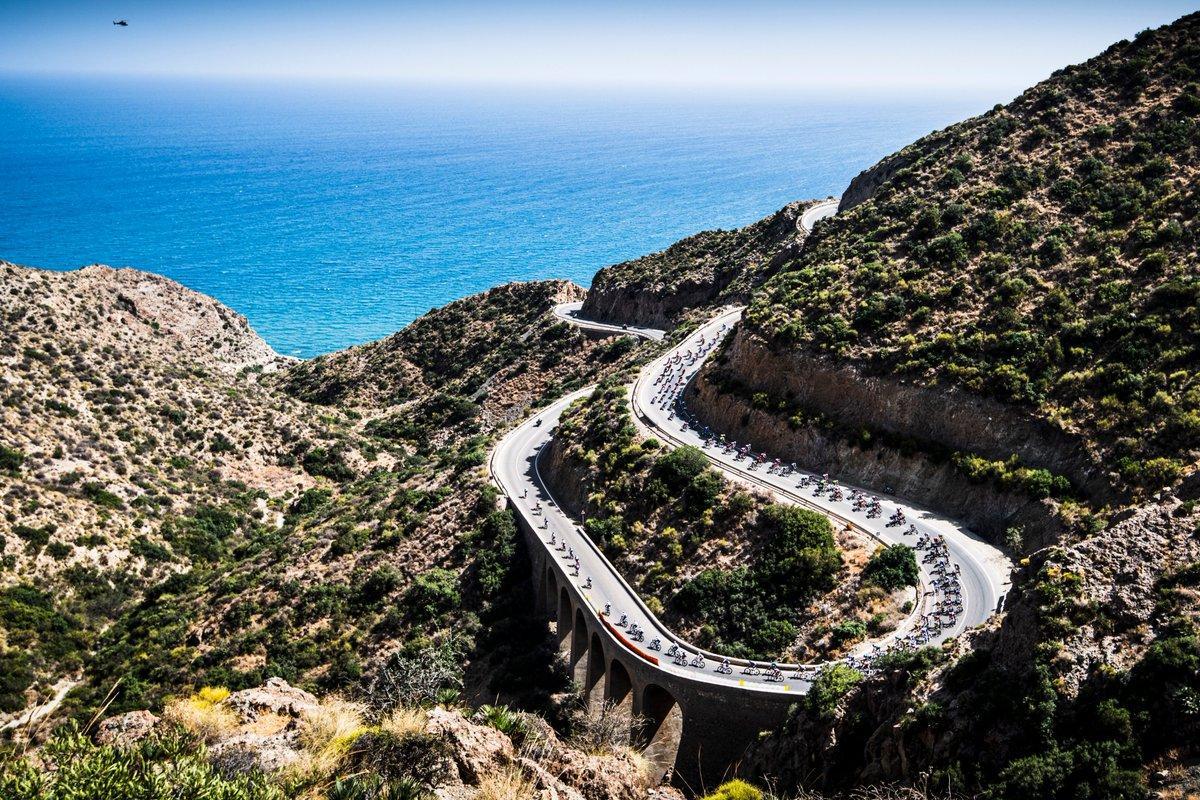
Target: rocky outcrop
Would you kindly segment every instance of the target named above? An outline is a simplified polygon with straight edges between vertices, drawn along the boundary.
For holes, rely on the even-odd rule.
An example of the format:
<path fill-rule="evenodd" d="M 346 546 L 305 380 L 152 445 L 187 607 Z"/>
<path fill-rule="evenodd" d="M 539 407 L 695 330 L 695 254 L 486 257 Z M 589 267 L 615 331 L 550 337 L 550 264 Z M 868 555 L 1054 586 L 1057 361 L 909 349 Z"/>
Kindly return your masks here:
<path fill-rule="evenodd" d="M 513 760 L 515 753 L 512 741 L 497 729 L 468 721 L 460 712 L 435 707 L 427 713 L 426 732 L 436 736 L 445 742 L 453 764 L 454 775 L 451 779 L 463 784 L 478 784 L 483 777 L 496 771 Z"/>
<path fill-rule="evenodd" d="M 98 744 L 119 747 L 127 747 L 140 741 L 150 735 L 161 721 L 158 717 L 146 710 L 137 710 L 118 715 L 101 721 L 97 728 L 95 739 Z"/>
<path fill-rule="evenodd" d="M 1033 673 L 1047 647 L 1054 651 L 1048 667 L 1060 703 L 1080 697 L 1081 689 L 1094 675 L 1116 674 L 1134 667 L 1162 631 L 1173 624 L 1162 611 L 1161 579 L 1200 561 L 1200 537 L 1196 536 L 1197 510 L 1169 497 L 1157 504 L 1140 508 L 1102 533 L 1074 545 L 1044 551 L 1018 578 L 1005 615 L 964 641 L 955 641 L 943 664 L 975 652 L 1014 688 Z M 904 673 L 880 674 L 849 695 L 830 719 L 797 714 L 785 732 L 768 737 L 755 747 L 745 766 L 749 772 L 782 788 L 802 785 L 832 787 L 891 781 L 919 782 L 930 769 L 955 761 L 1003 764 L 1011 753 L 1028 748 L 1020 733 L 997 721 L 979 722 L 971 682 L 948 680 L 948 666 L 915 683 Z M 1037 576 L 1050 574 L 1078 577 L 1077 594 L 1069 599 L 1073 608 L 1103 610 L 1064 633 L 1061 628 L 1043 629 L 1045 598 L 1036 590 Z M 922 707 L 938 710 L 924 719 L 913 712 Z M 983 691 L 997 691 L 993 681 Z"/>
<path fill-rule="evenodd" d="M 586 497 L 585 486 L 589 471 L 588 466 L 569 454 L 569 445 L 563 442 L 562 437 L 557 436 L 552 438 L 539 457 L 538 467 L 541 475 L 556 500 L 565 511 L 578 518 L 584 508 Z"/>
<path fill-rule="evenodd" d="M 533 756 L 520 758 L 519 763 L 534 780 L 535 786 L 549 798 L 556 797 L 562 800 L 683 800 L 683 795 L 676 789 L 666 786 L 646 788 L 641 780 L 642 766 L 629 750 L 603 754 L 585 753 L 562 742 L 549 724 L 539 717 L 527 716 L 525 738 L 521 750 Z"/>
<path fill-rule="evenodd" d="M 851 182 L 842 195 L 839 205 L 839 213 L 849 210 L 873 197 L 876 191 L 900 170 L 909 166 L 912 162 L 912 156 L 905 151 L 901 151 L 883 159 L 871 167 L 859 173 Z"/>
<path fill-rule="evenodd" d="M 441 761 L 432 794 L 440 800 L 469 800 L 481 796 L 494 797 L 497 776 L 514 776 L 508 787 L 530 786 L 532 800 L 683 800 L 683 795 L 669 787 L 648 787 L 644 766 L 630 751 L 588 752 L 566 743 L 544 719 L 531 714 L 520 714 L 517 731 L 509 735 L 486 723 L 482 716 L 467 717 L 462 710 L 440 706 L 421 711 L 408 710 L 424 720 L 403 733 L 389 732 L 385 721 L 381 727 L 370 726 L 362 717 L 364 707 L 333 698 L 321 699 L 278 678 L 271 678 L 265 685 L 232 693 L 217 705 L 234 713 L 235 723 L 215 734 L 207 747 L 207 757 L 225 776 L 258 772 L 284 784 L 318 765 L 331 770 L 355 774 L 369 774 L 378 759 L 395 749 L 395 737 L 416 736 Z M 103 720 L 97 728 L 97 743 L 126 747 L 160 729 L 160 719 L 147 711 L 134 711 Z M 331 719 L 336 719 L 338 728 L 330 741 L 314 739 L 313 728 L 330 736 Z M 195 721 L 177 720 L 186 728 Z"/>
<path fill-rule="evenodd" d="M 1063 528 L 1051 504 L 1019 494 L 1002 492 L 989 484 L 969 482 L 949 461 L 939 461 L 919 452 L 906 452 L 876 444 L 868 448 L 853 444 L 834 432 L 817 426 L 804 424 L 794 426 L 775 414 L 753 408 L 741 397 L 721 393 L 712 383 L 700 380 L 689 389 L 688 405 L 709 427 L 738 441 L 753 443 L 755 448 L 818 473 L 826 473 L 877 492 L 887 492 L 965 522 L 969 528 L 1000 544 L 1011 527 L 1023 530 L 1025 547 L 1032 549 L 1059 540 Z"/>
<path fill-rule="evenodd" d="M 800 216 L 814 202 L 805 201 L 790 204 L 766 219 L 737 230 L 707 231 L 679 241 L 664 251 L 602 269 L 594 278 L 581 311 L 582 316 L 604 322 L 670 329 L 681 313 L 689 309 L 717 302 L 744 302 L 752 289 L 772 274 L 779 266 L 795 256 L 805 236 L 798 224 Z"/>
<path fill-rule="evenodd" d="M 282 678 L 272 677 L 261 687 L 246 689 L 233 693 L 222 702 L 233 710 L 243 722 L 253 722 L 264 714 L 273 714 L 296 718 L 313 710 L 319 705 L 318 699 L 309 692 L 292 686 Z"/>
<path fill-rule="evenodd" d="M 94 346 L 135 339 L 149 354 L 233 374 L 247 368 L 272 369 L 291 360 L 280 356 L 249 327 L 246 318 L 216 300 L 162 276 L 134 269 L 92 265 L 78 270 L 62 272 L 36 270 L 0 261 L 0 299 L 0 306 L 23 307 L 25 313 L 61 318 L 80 316 L 90 318 L 89 342 Z M 37 286 L 37 295 L 23 294 L 29 286 Z"/>
<path fill-rule="evenodd" d="M 1126 517 L 1097 535 L 1076 544 L 1055 549 L 1046 554 L 1042 569 L 1049 567 L 1056 573 L 1081 576 L 1076 605 L 1104 610 L 1101 615 L 1079 625 L 1066 638 L 1054 662 L 1058 687 L 1067 695 L 1074 696 L 1093 668 L 1100 664 L 1119 670 L 1128 669 L 1139 659 L 1155 636 L 1152 624 L 1163 596 L 1159 592 L 1161 580 L 1186 566 L 1200 562 L 1200 535 L 1194 506 L 1190 511 L 1173 497 L 1125 513 Z M 1011 608 L 992 651 L 994 661 L 1014 670 L 1030 662 L 1038 639 L 1030 633 L 1036 629 L 1036 598 L 1028 592 L 1013 596 Z"/>

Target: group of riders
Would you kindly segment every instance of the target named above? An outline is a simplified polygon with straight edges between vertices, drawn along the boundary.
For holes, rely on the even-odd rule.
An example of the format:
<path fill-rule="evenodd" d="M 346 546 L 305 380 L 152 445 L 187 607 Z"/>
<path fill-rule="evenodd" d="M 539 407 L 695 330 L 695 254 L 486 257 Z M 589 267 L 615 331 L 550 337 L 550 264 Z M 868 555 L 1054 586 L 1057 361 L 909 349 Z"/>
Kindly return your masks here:
<path fill-rule="evenodd" d="M 722 324 L 716 333 L 709 337 L 699 336 L 695 344 L 686 350 L 672 354 L 666 361 L 663 369 L 654 380 L 653 385 L 657 387 L 653 396 L 653 403 L 664 410 L 675 404 L 682 409 L 682 391 L 690 378 L 692 368 L 699 365 L 724 337 L 728 330 L 728 324 Z M 674 410 L 669 417 L 674 418 Z"/>
<path fill-rule="evenodd" d="M 869 652 L 845 656 L 841 661 L 865 673 L 874 672 L 874 662 L 885 653 L 897 649 L 911 649 L 925 645 L 956 625 L 964 610 L 961 581 L 961 566 L 951 561 L 945 539 L 940 535 L 921 532 L 915 524 L 909 523 L 901 509 L 896 508 L 888 518 L 887 527 L 908 527 L 902 533 L 916 538 L 913 546 L 924 553 L 922 559 L 931 578 L 929 595 L 933 595 L 928 611 L 921 614 L 915 626 L 885 647 L 873 643 Z M 729 326 L 724 323 L 712 337 L 699 336 L 693 346 L 671 355 L 654 381 L 656 388 L 652 402 L 663 410 L 670 409 L 669 418 L 682 420 L 684 432 L 690 428 L 697 432 L 705 446 L 716 448 L 738 460 L 748 458 L 750 471 L 765 467 L 766 473 L 787 477 L 801 472 L 796 464 L 769 458 L 766 453 L 755 453 L 749 445 L 726 439 L 724 434 L 717 435 L 695 417 L 683 404 L 683 390 L 698 366 L 725 336 Z M 852 511 L 873 519 L 882 517 L 882 500 L 859 489 L 845 489 L 832 481 L 827 473 L 820 476 L 801 473 L 796 484 L 797 489 L 812 488 L 813 497 L 826 497 L 835 502 L 848 502 Z M 708 663 L 703 653 L 691 654 L 677 643 L 671 643 L 664 654 L 676 666 L 706 670 Z M 767 682 L 783 682 L 786 676 L 776 661 L 764 665 L 748 660 L 740 671 L 744 676 L 760 676 Z M 573 548 L 551 531 L 549 543 L 567 561 L 573 578 L 580 575 L 580 560 Z M 630 641 L 643 643 L 647 632 L 622 613 L 612 625 L 622 628 Z M 716 673 L 730 675 L 734 669 L 728 658 L 723 658 L 714 669 Z M 808 678 L 816 667 L 805 665 L 796 668 L 791 678 Z M 661 652 L 663 644 L 660 638 L 652 638 L 646 646 L 650 651 Z M 611 604 L 605 603 L 602 615 L 607 618 L 612 616 Z M 536 516 L 542 513 L 539 501 L 532 510 Z M 587 577 L 584 589 L 592 589 L 592 579 Z M 542 529 L 549 528 L 549 520 L 544 520 Z"/>
<path fill-rule="evenodd" d="M 695 668 L 702 670 L 706 668 L 708 663 L 704 654 L 699 651 L 689 658 L 689 652 L 676 643 L 671 643 L 664 655 L 672 660 L 673 665 Z M 767 682 L 782 682 L 785 678 L 782 670 L 774 660 L 768 665 L 760 665 L 750 660 L 740 673 L 749 676 L 762 675 Z M 631 623 L 626 614 L 621 614 L 618 620 L 612 623 L 615 627 L 625 628 L 627 637 L 640 643 L 644 640 L 645 632 L 635 623 Z M 717 674 L 732 674 L 733 668 L 728 658 L 723 658 L 714 669 Z M 647 649 L 657 652 L 662 652 L 662 642 L 660 638 L 654 638 L 647 645 Z M 602 614 L 607 617 L 611 615 L 611 605 L 606 603 Z"/>

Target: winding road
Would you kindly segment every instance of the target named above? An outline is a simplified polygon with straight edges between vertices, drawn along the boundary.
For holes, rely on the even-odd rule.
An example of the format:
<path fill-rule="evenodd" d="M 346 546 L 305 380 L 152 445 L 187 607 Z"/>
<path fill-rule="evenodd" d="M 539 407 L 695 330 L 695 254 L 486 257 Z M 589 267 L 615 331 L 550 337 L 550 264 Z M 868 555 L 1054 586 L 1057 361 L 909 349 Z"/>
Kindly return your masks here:
<path fill-rule="evenodd" d="M 921 573 L 911 613 L 893 632 L 861 643 L 844 660 L 856 667 L 869 667 L 871 658 L 904 640 L 903 645 L 936 644 L 984 621 L 999 611 L 1013 565 L 1000 551 L 951 520 L 896 498 L 878 496 L 838 482 L 793 469 L 774 468 L 723 446 L 692 419 L 682 401 L 688 386 L 707 358 L 741 318 L 742 308 L 730 308 L 721 312 L 642 370 L 630 391 L 631 411 L 642 432 L 671 446 L 692 445 L 704 452 L 712 466 L 733 480 L 767 492 L 778 502 L 800 504 L 824 513 L 838 527 L 883 544 L 926 545 L 917 555 Z M 678 637 L 659 620 L 571 516 L 559 506 L 542 475 L 540 457 L 566 407 L 595 390 L 593 385 L 560 399 L 508 433 L 495 448 L 488 463 L 492 476 L 552 559 L 558 560 L 595 617 L 633 654 L 678 679 L 757 692 L 805 692 L 820 664 L 780 665 L 784 680 L 769 680 L 764 671 L 744 672 L 747 661 L 729 657 L 730 672 L 717 671 L 723 656 L 697 648 Z M 589 328 L 630 334 L 658 341 L 665 332 L 578 319 L 578 302 L 554 309 L 558 318 Z M 804 229 L 837 211 L 837 201 L 824 201 L 806 210 L 799 223 Z M 879 512 L 872 514 L 852 502 L 852 496 L 877 500 Z M 888 525 L 888 518 L 899 511 L 904 517 L 903 525 Z M 683 653 L 682 661 L 668 657 L 673 649 Z"/>
<path fill-rule="evenodd" d="M 828 199 L 816 203 L 804 211 L 799 220 L 799 227 L 806 233 L 811 232 L 813 227 L 817 221 L 831 217 L 837 213 L 839 203 L 839 199 Z"/>
<path fill-rule="evenodd" d="M 579 301 L 560 304 L 554 307 L 553 312 L 555 317 L 586 330 L 608 333 L 628 334 L 655 341 L 661 341 L 665 335 L 665 331 L 657 329 L 636 326 L 612 324 L 588 319 L 580 315 L 583 303 Z"/>

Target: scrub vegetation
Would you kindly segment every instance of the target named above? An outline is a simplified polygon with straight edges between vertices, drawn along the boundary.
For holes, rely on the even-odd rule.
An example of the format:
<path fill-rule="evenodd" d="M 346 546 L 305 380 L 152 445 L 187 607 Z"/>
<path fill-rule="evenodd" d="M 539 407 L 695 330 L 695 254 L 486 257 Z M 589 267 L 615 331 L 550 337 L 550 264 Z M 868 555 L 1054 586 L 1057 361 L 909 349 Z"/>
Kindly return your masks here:
<path fill-rule="evenodd" d="M 897 154 L 902 165 L 865 202 L 819 226 L 799 257 L 770 279 L 747 313 L 749 326 L 780 348 L 800 348 L 865 370 L 925 385 L 951 387 L 995 399 L 1083 437 L 1124 485 L 1155 489 L 1188 472 L 1200 451 L 1200 277 L 1197 273 L 1197 154 L 1200 147 L 1200 54 L 1191 17 L 1184 23 L 1140 35 L 1089 62 L 1068 68 L 1004 106 L 926 137 Z"/>
<path fill-rule="evenodd" d="M 871 551 L 866 543 L 839 537 L 827 517 L 793 506 L 778 505 L 723 478 L 700 451 L 688 445 L 672 449 L 638 434 L 629 410 L 625 380 L 617 375 L 566 411 L 556 433 L 554 446 L 566 467 L 553 474 L 567 474 L 581 486 L 585 529 L 627 578 L 676 631 L 687 632 L 698 646 L 755 659 L 808 658 L 833 651 L 866 636 L 868 622 L 877 630 L 884 620 L 894 619 L 898 610 L 889 593 L 896 588 L 868 582 L 859 573 Z M 855 626 L 856 636 L 838 636 L 834 628 L 839 623 Z M 832 609 L 821 616 L 814 613 L 817 604 Z"/>

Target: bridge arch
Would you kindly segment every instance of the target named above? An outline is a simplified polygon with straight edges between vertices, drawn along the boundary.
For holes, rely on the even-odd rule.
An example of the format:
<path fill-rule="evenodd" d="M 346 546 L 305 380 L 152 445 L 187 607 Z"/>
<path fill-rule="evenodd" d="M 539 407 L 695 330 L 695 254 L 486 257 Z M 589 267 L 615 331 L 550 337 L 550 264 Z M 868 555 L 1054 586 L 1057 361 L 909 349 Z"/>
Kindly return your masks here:
<path fill-rule="evenodd" d="M 584 693 L 589 705 L 596 706 L 604 701 L 604 687 L 606 671 L 605 666 L 605 655 L 600 637 L 597 633 L 592 633 L 588 649 L 587 667 L 585 680 L 583 685 Z"/>
<path fill-rule="evenodd" d="M 575 683 L 581 687 L 585 686 L 588 664 L 587 659 L 589 640 L 589 633 L 582 606 L 575 609 L 573 630 L 569 655 L 569 666 Z"/>
<path fill-rule="evenodd" d="M 640 729 L 638 737 L 645 757 L 663 773 L 674 769 L 678 756 L 683 730 L 683 712 L 676 699 L 669 691 L 652 682 L 643 688 L 636 708 Z"/>
<path fill-rule="evenodd" d="M 633 684 L 630 674 L 624 665 L 617 659 L 612 659 L 606 672 L 604 696 L 605 701 L 615 706 L 632 706 Z"/>
<path fill-rule="evenodd" d="M 567 647 L 573 630 L 572 604 L 567 588 L 563 585 L 559 590 L 558 608 L 556 630 L 558 645 L 560 649 Z"/>
<path fill-rule="evenodd" d="M 555 615 L 558 593 L 558 585 L 554 571 L 548 559 L 547 558 L 542 579 L 542 588 L 543 608 L 538 609 L 549 617 Z"/>

